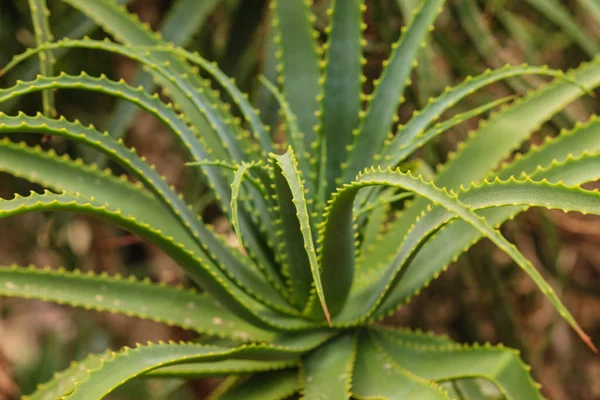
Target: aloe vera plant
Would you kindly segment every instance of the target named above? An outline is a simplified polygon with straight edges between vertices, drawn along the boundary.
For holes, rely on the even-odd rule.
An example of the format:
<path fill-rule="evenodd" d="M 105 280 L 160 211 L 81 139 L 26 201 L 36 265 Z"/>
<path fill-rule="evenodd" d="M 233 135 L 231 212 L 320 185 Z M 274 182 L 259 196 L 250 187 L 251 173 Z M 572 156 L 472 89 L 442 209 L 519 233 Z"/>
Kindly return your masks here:
<path fill-rule="evenodd" d="M 272 0 L 271 7 L 280 85 L 262 79 L 282 109 L 283 142 L 275 140 L 246 96 L 212 63 L 164 40 L 111 0 L 66 0 L 121 42 L 71 39 L 50 42 L 44 0 L 31 0 L 39 45 L 14 58 L 2 72 L 38 55 L 46 75 L 0 90 L 0 103 L 32 92 L 43 92 L 46 115 L 0 115 L 0 132 L 58 135 L 90 147 L 119 162 L 139 183 L 133 184 L 93 165 L 5 139 L 0 141 L 0 170 L 45 186 L 47 191 L 0 201 L 1 217 L 41 211 L 61 211 L 88 214 L 117 224 L 167 252 L 201 290 L 179 289 L 117 277 L 13 266 L 0 267 L 0 295 L 38 299 L 151 319 L 199 332 L 197 341 L 186 343 L 156 343 L 88 356 L 40 386 L 28 399 L 100 399 L 130 379 L 141 377 L 228 377 L 211 396 L 221 399 L 344 399 L 355 398 L 466 399 L 485 398 L 479 387 L 480 380 L 489 380 L 506 399 L 543 398 L 540 389 L 515 351 L 501 346 L 457 344 L 445 337 L 381 326 L 380 321 L 400 308 L 480 238 L 488 238 L 526 272 L 577 334 L 594 350 L 594 346 L 550 286 L 525 257 L 496 228 L 531 206 L 600 214 L 600 194 L 580 188 L 582 184 L 599 178 L 600 122 L 594 118 L 506 162 L 507 157 L 541 125 L 575 99 L 600 85 L 600 60 L 595 60 L 565 74 L 545 67 L 515 66 L 482 73 L 446 90 L 398 126 L 397 112 L 419 51 L 446 1 L 425 0 L 403 31 L 370 95 L 362 92 L 363 4 L 362 0 L 332 1 L 327 43 L 320 45 L 312 23 L 310 4 L 302 0 Z M 145 159 L 106 132 L 53 115 L 51 91 L 65 89 L 97 91 L 131 103 L 153 114 L 170 129 L 190 156 L 190 168 L 200 168 L 240 244 L 233 248 L 201 220 Z M 53 74 L 49 57 L 54 51 L 73 48 L 112 52 L 138 61 L 166 91 L 173 103 L 166 103 L 138 88 L 100 76 Z M 500 105 L 504 107 L 487 118 L 432 176 L 408 160 L 419 148 L 462 121 L 479 116 Z M 496 100 L 440 122 L 441 115 L 468 95 L 495 82 L 523 75 L 551 76 L 555 80 L 508 105 L 512 98 Z M 393 214 L 391 204 L 403 200 L 403 211 Z M 225 104 L 220 93 L 226 93 L 234 102 Z M 200 72 L 218 84 L 217 90 Z"/>

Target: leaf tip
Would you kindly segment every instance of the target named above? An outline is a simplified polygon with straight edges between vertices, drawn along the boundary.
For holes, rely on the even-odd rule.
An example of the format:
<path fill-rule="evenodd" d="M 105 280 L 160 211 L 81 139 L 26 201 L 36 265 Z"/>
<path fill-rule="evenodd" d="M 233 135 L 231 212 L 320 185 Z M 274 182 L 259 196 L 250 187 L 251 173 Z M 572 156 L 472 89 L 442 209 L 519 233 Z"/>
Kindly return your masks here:
<path fill-rule="evenodd" d="M 597 348 L 594 344 L 589 336 L 580 328 L 578 328 L 577 330 L 576 328 L 576 332 L 582 341 L 596 354 L 598 354 L 598 350 Z"/>
<path fill-rule="evenodd" d="M 322 297 L 321 302 L 321 306 L 329 326 L 330 326 L 331 328 L 332 324 L 331 316 L 326 303 L 324 299 Z"/>

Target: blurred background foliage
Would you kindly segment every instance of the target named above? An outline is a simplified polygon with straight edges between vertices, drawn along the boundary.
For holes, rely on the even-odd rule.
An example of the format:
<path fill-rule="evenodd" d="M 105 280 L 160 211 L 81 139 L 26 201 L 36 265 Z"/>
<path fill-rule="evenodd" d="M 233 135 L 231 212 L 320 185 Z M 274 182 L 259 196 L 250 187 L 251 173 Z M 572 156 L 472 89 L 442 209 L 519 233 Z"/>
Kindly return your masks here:
<path fill-rule="evenodd" d="M 520 350 L 550 399 L 600 399 L 600 359 L 569 333 L 566 325 L 520 269 L 484 240 L 387 322 L 446 334 L 461 342 L 502 342 Z M 399 111 L 400 123 L 447 86 L 489 68 L 526 63 L 568 70 L 595 56 L 600 47 L 600 0 L 449 0 L 426 47 L 422 51 L 407 100 Z M 0 399 L 14 399 L 35 389 L 35 383 L 45 381 L 72 361 L 90 353 L 151 340 L 192 339 L 191 333 L 147 321 L 33 301 L 0 298 Z M 273 79 L 277 74 L 267 0 L 118 0 L 165 37 L 217 62 L 250 96 L 268 124 L 275 126 L 279 118 L 277 105 L 258 83 L 260 73 Z M 174 285 L 188 285 L 178 267 L 161 252 L 118 229 L 88 217 L 60 214 L 31 214 L 0 220 L 0 263 L 45 266 L 137 276 Z M 533 210 L 503 225 L 503 233 L 521 249 L 555 287 L 573 314 L 597 344 L 600 340 L 600 221 L 593 217 Z M 202 181 L 183 165 L 184 156 L 158 121 L 110 98 L 87 91 L 61 91 L 55 94 L 59 113 L 122 135 L 186 196 L 215 228 L 228 235 L 231 230 L 211 205 L 212 200 Z M 365 89 L 369 91 L 391 46 L 421 0 L 367 0 Z M 85 72 L 144 85 L 150 91 L 158 90 L 133 62 L 107 53 L 71 50 L 57 55 L 56 71 Z M 23 0 L 0 0 L 0 66 L 35 43 L 27 2 Z M 215 381 L 142 380 L 123 386 L 110 399 L 196 399 L 204 397 Z M 59 0 L 50 0 L 51 26 L 55 37 L 106 36 L 93 23 Z M 433 170 L 478 123 L 467 120 L 422 150 L 412 166 L 422 171 Z M 457 113 L 505 96 L 518 95 L 544 84 L 544 79 L 528 76 L 497 84 L 473 95 L 452 110 Z M 576 103 L 544 125 L 526 146 L 534 145 L 598 112 L 598 100 L 590 97 Z M 122 172 L 108 160 L 64 140 L 53 138 L 38 145 Z M 40 189 L 11 176 L 0 174 L 0 198 Z M 13 114 L 20 110 L 31 114 L 41 109 L 41 96 L 31 95 L 3 105 L 0 111 Z M 34 77 L 39 69 L 35 60 L 0 80 L 2 87 Z M 315 24 L 324 42 L 329 0 L 314 1 Z"/>

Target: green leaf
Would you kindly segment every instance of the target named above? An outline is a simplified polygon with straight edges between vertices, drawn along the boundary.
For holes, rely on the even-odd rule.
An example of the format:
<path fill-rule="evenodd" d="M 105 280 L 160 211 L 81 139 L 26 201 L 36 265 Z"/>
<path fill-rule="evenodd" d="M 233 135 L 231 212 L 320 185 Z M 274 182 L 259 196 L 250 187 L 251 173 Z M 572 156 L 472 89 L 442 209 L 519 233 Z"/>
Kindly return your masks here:
<path fill-rule="evenodd" d="M 425 108 L 414 113 L 413 117 L 404 126 L 399 128 L 397 133 L 385 148 L 383 155 L 383 166 L 396 167 L 408 153 L 400 150 L 417 139 L 431 123 L 435 122 L 438 118 L 452 106 L 479 89 L 484 88 L 494 83 L 514 76 L 533 75 L 539 75 L 559 77 L 564 77 L 563 71 L 551 70 L 546 67 L 529 67 L 525 66 L 513 67 L 507 66 L 497 70 L 488 70 L 482 74 L 475 77 L 467 77 L 460 85 L 446 88 L 443 94 L 429 101 Z"/>
<path fill-rule="evenodd" d="M 442 77 L 438 74 L 434 64 L 434 57 L 438 50 L 432 40 L 426 40 L 425 45 L 418 55 L 417 64 L 415 70 L 415 74 L 418 78 L 416 90 L 417 90 L 418 102 L 420 106 L 424 106 L 429 98 L 432 97 L 436 90 L 443 85 L 447 78 L 439 79 Z M 421 5 L 421 0 L 396 0 L 405 21 L 409 20 L 414 11 L 419 9 Z"/>
<path fill-rule="evenodd" d="M 69 89 L 93 91 L 120 98 L 150 113 L 162 122 L 175 134 L 177 138 L 194 160 L 205 160 L 210 158 L 210 152 L 198 138 L 198 133 L 196 129 L 189 126 L 183 116 L 177 114 L 173 109 L 172 105 L 163 103 L 157 95 L 148 95 L 141 87 L 135 88 L 128 85 L 123 81 L 116 82 L 108 79 L 104 76 L 92 77 L 84 73 L 76 76 L 63 73 L 53 77 L 41 77 L 29 82 L 18 81 L 14 86 L 6 89 L 0 89 L 0 102 L 4 102 L 13 98 L 42 90 Z M 206 171 L 211 176 L 210 171 Z"/>
<path fill-rule="evenodd" d="M 76 162 L 34 149 L 29 148 L 23 144 L 17 145 L 5 140 L 0 140 L 0 169 L 48 187 L 82 194 L 88 199 L 72 196 L 86 206 L 77 208 L 77 202 L 67 201 L 65 207 L 72 207 L 70 211 L 91 213 L 101 218 L 107 218 L 114 223 L 120 224 L 164 249 L 190 276 L 193 280 L 209 291 L 223 304 L 237 314 L 263 327 L 284 326 L 291 330 L 311 327 L 311 323 L 286 316 L 265 307 L 239 289 L 229 279 L 210 258 L 199 258 L 203 251 L 170 213 L 142 187 L 131 184 L 125 179 L 120 179 L 77 161 Z M 48 210 L 57 210 L 64 203 L 58 203 L 46 195 Z M 114 203 L 117 198 L 119 211 L 105 207 L 107 202 Z M 90 198 L 94 198 L 99 207 L 89 207 Z M 18 212 L 19 203 L 13 203 Z M 32 205 L 41 207 L 35 200 Z M 28 208 L 20 211 L 27 212 Z"/>
<path fill-rule="evenodd" d="M 263 308 L 259 304 L 246 297 L 245 293 L 230 283 L 224 273 L 219 274 L 219 268 L 209 259 L 200 258 L 189 250 L 154 228 L 137 220 L 129 215 L 123 215 L 120 210 L 87 198 L 82 198 L 76 195 L 46 193 L 42 195 L 34 194 L 24 198 L 18 197 L 12 200 L 6 200 L 0 201 L 1 216 L 6 217 L 26 212 L 53 211 L 66 211 L 84 213 L 104 219 L 116 224 L 160 247 L 176 261 L 194 280 L 200 284 L 228 307 L 256 324 L 265 326 L 264 320 L 269 321 L 267 326 L 278 319 L 271 310 L 265 308 L 266 315 L 258 318 L 256 314 Z M 288 321 L 295 325 L 303 322 L 293 318 Z"/>
<path fill-rule="evenodd" d="M 397 107 L 400 102 L 409 78 L 413 65 L 409 60 L 414 60 L 434 21 L 446 0 L 426 0 L 409 25 L 402 29 L 402 34 L 399 40 L 393 46 L 393 51 L 390 57 L 385 63 L 385 67 L 382 77 L 378 80 L 376 88 L 367 110 L 360 122 L 360 126 L 354 139 L 348 158 L 348 165 L 344 172 L 344 181 L 351 181 L 361 169 L 373 164 L 376 155 L 381 149 L 395 119 Z"/>
<path fill-rule="evenodd" d="M 287 336 L 275 340 L 270 344 L 252 344 L 231 348 L 216 346 L 210 346 L 192 343 L 162 343 L 136 347 L 135 349 L 126 348 L 116 353 L 112 352 L 111 357 L 103 360 L 100 367 L 89 371 L 84 379 L 72 382 L 71 392 L 62 392 L 66 399 L 98 399 L 102 398 L 127 381 L 155 369 L 171 365 L 201 361 L 219 361 L 235 358 L 253 360 L 294 360 L 300 355 L 318 346 L 331 337 L 332 332 L 317 332 L 294 337 Z"/>
<path fill-rule="evenodd" d="M 357 334 L 345 334 L 318 348 L 313 352 L 306 356 L 302 363 L 303 387 L 303 396 L 308 399 L 335 400 L 339 399 L 344 400 L 350 398 L 350 394 L 354 364 L 356 358 Z"/>
<path fill-rule="evenodd" d="M 501 162 L 505 159 L 545 121 L 583 94 L 582 89 L 570 82 L 575 81 L 585 89 L 590 90 L 600 85 L 600 57 L 590 63 L 582 65 L 577 69 L 567 74 L 568 80 L 561 78 L 535 91 L 492 116 L 474 132 L 471 133 L 469 139 L 460 145 L 457 153 L 451 154 L 446 164 L 439 168 L 438 176 L 435 181 L 436 186 L 456 191 L 462 185 L 469 186 L 473 182 L 481 182 Z M 391 256 L 396 247 L 396 238 L 404 234 L 429 204 L 422 199 L 417 199 L 389 229 L 387 238 L 372 250 L 383 259 Z M 465 243 L 461 243 L 461 251 Z"/>
<path fill-rule="evenodd" d="M 565 75 L 582 86 L 574 85 L 563 78 L 559 78 L 553 82 L 531 93 L 527 96 L 494 115 L 462 144 L 458 152 L 451 157 L 440 172 L 435 182 L 437 186 L 452 189 L 457 189 L 462 185 L 468 185 L 472 182 L 480 181 L 488 175 L 490 171 L 534 132 L 540 125 L 577 98 L 584 94 L 582 88 L 590 90 L 600 85 L 600 58 L 599 58 Z"/>
<path fill-rule="evenodd" d="M 41 116 L 29 117 L 22 114 L 16 117 L 11 117 L 0 115 L 0 132 L 34 132 L 64 136 L 83 143 L 101 151 L 115 158 L 150 189 L 167 206 L 199 244 L 206 254 L 210 256 L 223 270 L 232 279 L 255 296 L 276 308 L 294 313 L 287 303 L 273 287 L 269 285 L 255 266 L 247 259 L 213 235 L 211 231 L 197 218 L 183 201 L 169 186 L 157 172 L 141 159 L 135 156 L 134 152 L 113 139 L 107 134 L 102 134 L 91 127 L 85 127 L 80 124 L 67 122 L 63 119 L 58 120 L 46 119 Z"/>
<path fill-rule="evenodd" d="M 236 400 L 240 399 L 249 400 L 284 400 L 295 394 L 299 390 L 298 373 L 298 369 L 286 369 L 279 371 L 269 372 L 254 374 L 245 378 L 237 378 L 231 382 L 225 382 L 226 387 L 220 387 L 216 389 L 217 393 L 211 394 L 210 400 Z"/>
<path fill-rule="evenodd" d="M 260 182 L 251 177 L 249 173 L 251 169 L 261 168 L 263 166 L 253 162 L 251 163 L 242 163 L 236 170 L 233 181 L 231 185 L 232 190 L 231 201 L 232 224 L 236 235 L 240 244 L 244 244 L 247 242 L 246 237 L 242 235 L 242 231 L 240 227 L 239 214 L 239 201 L 242 184 L 245 180 L 250 182 L 252 186 L 257 191 L 253 193 L 256 196 L 267 197 L 266 191 L 261 186 Z M 268 210 L 264 210 L 263 218 L 270 218 Z M 270 227 L 273 225 L 265 221 L 264 224 Z M 268 233 L 270 233 L 274 235 L 273 231 Z M 271 231 L 272 227 L 268 230 Z"/>
<path fill-rule="evenodd" d="M 511 100 L 514 97 L 511 96 L 493 101 L 463 113 L 457 114 L 445 121 L 435 124 L 434 126 L 419 134 L 411 141 L 405 145 L 400 146 L 385 163 L 392 165 L 399 165 L 419 149 L 438 136 L 455 126 L 467 120 L 480 115 L 499 105 Z M 379 198 L 378 192 L 375 188 L 370 191 L 366 190 L 358 195 L 359 203 L 361 204 L 367 202 L 365 208 L 368 209 L 376 205 Z M 434 179 L 424 176 L 424 180 L 429 180 Z M 420 173 L 413 168 L 413 173 Z M 389 159 L 393 159 L 393 162 L 389 162 Z"/>
<path fill-rule="evenodd" d="M 192 39 L 193 35 L 197 32 L 213 9 L 218 0 L 178 0 L 168 11 L 161 25 L 160 31 L 162 36 L 165 41 L 184 46 Z M 137 109 L 133 104 L 123 101 L 119 101 L 105 126 L 107 131 L 114 137 L 118 138 L 123 136 L 135 117 Z M 138 68 L 134 75 L 135 75 L 132 86 L 137 87 L 141 86 L 148 91 L 152 91 L 156 88 L 152 80 L 152 76 Z M 192 6 L 195 12 L 189 12 Z"/>
<path fill-rule="evenodd" d="M 5 72 L 35 53 L 48 49 L 67 47 L 78 47 L 108 51 L 129 57 L 144 64 L 157 74 L 174 86 L 171 90 L 181 94 L 187 102 L 191 102 L 196 111 L 200 110 L 210 123 L 212 128 L 219 136 L 219 147 L 223 142 L 236 162 L 245 160 L 246 155 L 239 146 L 246 144 L 240 137 L 232 134 L 226 120 L 215 110 L 213 100 L 206 97 L 207 91 L 203 89 L 197 89 L 190 84 L 190 76 L 186 74 L 179 75 L 173 73 L 172 63 L 153 56 L 151 52 L 147 51 L 138 52 L 130 48 L 108 41 L 95 41 L 88 39 L 84 40 L 65 40 L 53 43 L 49 43 L 34 49 L 27 51 L 21 55 L 16 57 L 4 68 Z M 261 237 L 256 235 L 250 221 L 245 216 L 241 220 L 241 226 L 252 250 L 251 255 L 260 260 L 259 265 L 274 271 L 275 269 L 265 248 L 260 241 Z M 212 177 L 211 182 L 219 182 L 217 194 L 217 198 L 229 199 L 229 193 L 223 180 L 218 177 Z M 226 211 L 229 205 L 228 201 L 222 203 Z M 213 144 L 207 142 L 206 149 L 212 148 Z M 183 215 L 190 211 L 180 210 Z M 276 273 L 271 273 L 271 277 L 276 277 Z M 277 290 L 281 285 L 276 285 Z M 205 136 L 203 140 L 209 140 Z"/>
<path fill-rule="evenodd" d="M 570 132 L 563 132 L 558 138 L 547 141 L 544 145 L 534 149 L 528 155 L 517 158 L 497 175 L 503 179 L 513 175 L 518 176 L 524 173 L 536 180 L 547 179 L 552 182 L 562 182 L 568 185 L 580 185 L 600 178 L 597 167 L 598 155 L 585 153 L 586 149 L 596 152 L 600 151 L 600 136 L 596 134 L 598 128 L 595 117 L 589 123 Z M 409 268 L 383 308 L 387 312 L 410 296 L 418 292 L 432 277 L 436 277 L 453 261 L 482 237 L 463 221 L 455 221 L 433 237 L 416 256 L 412 263 L 420 268 Z M 490 224 L 498 225 L 526 209 L 518 207 L 504 207 L 504 209 L 488 210 L 482 212 Z M 383 240 L 375 246 L 366 258 L 374 262 L 373 257 L 382 256 L 382 261 L 388 258 L 384 256 L 398 248 L 397 243 Z M 390 232 L 399 233 L 397 223 Z M 576 140 L 579 134 L 583 135 L 580 141 Z M 450 247 L 447 243 L 454 243 Z"/>
<path fill-rule="evenodd" d="M 439 345 L 415 343 L 410 340 L 411 333 L 405 332 L 398 336 L 391 330 L 371 332 L 371 338 L 386 357 L 417 376 L 429 380 L 439 382 L 464 378 L 480 378 L 488 380 L 498 387 L 503 396 L 508 399 L 544 399 L 539 391 L 540 385 L 534 382 L 529 373 L 530 367 L 524 364 L 520 359 L 517 351 L 500 346 L 494 347 L 489 345 L 471 347 L 455 344 L 447 344 Z M 422 336 L 416 334 L 412 336 Z"/>
<path fill-rule="evenodd" d="M 535 171 L 539 168 L 546 168 L 550 166 L 554 163 L 559 163 L 563 162 L 568 158 L 579 158 L 586 152 L 592 154 L 600 151 L 600 119 L 594 115 L 590 120 L 583 124 L 578 123 L 574 128 L 568 131 L 562 131 L 557 137 L 548 137 L 544 143 L 531 149 L 527 153 L 516 155 L 514 159 L 502 168 L 501 171 L 493 173 L 493 176 L 497 176 L 501 179 L 507 179 L 512 176 L 519 177 L 524 177 L 532 174 L 539 175 Z"/>
<path fill-rule="evenodd" d="M 416 376 L 391 360 L 386 360 L 382 352 L 373 341 L 367 332 L 363 332 L 359 339 L 355 372 L 353 377 L 352 394 L 354 398 L 363 399 L 381 399 L 392 400 L 409 399 L 430 400 L 449 399 L 441 387 L 432 382 Z"/>
<path fill-rule="evenodd" d="M 296 167 L 297 163 L 293 149 L 289 147 L 286 153 L 282 155 L 271 154 L 275 176 L 275 188 L 277 193 L 284 238 L 286 243 L 289 279 L 292 293 L 300 307 L 304 307 L 308 299 L 311 285 L 311 276 L 318 293 L 322 293 L 319 269 L 308 210 L 303 187 L 303 180 Z M 328 318 L 327 306 L 322 301 L 322 306 L 326 316 Z"/>
<path fill-rule="evenodd" d="M 497 225 L 532 206 L 538 206 L 593 213 L 597 212 L 597 193 L 574 188 L 567 188 L 560 184 L 550 185 L 546 183 L 522 182 L 508 181 L 483 185 L 459 194 L 459 198 L 467 204 L 473 203 L 473 207 L 483 207 L 485 203 L 476 203 L 485 199 L 492 208 L 479 213 L 491 225 Z M 419 268 L 409 267 L 397 286 L 376 314 L 377 319 L 386 315 L 394 308 L 408 297 L 420 291 L 425 284 L 448 266 L 450 262 L 482 237 L 461 221 L 456 221 L 436 235 L 427 243 L 410 265 L 419 265 Z M 568 162 L 565 166 L 579 166 L 576 171 L 573 167 L 562 170 L 561 166 L 555 166 L 547 171 L 541 170 L 533 176 L 546 177 L 555 181 L 564 180 L 568 185 L 577 184 L 600 177 L 596 165 L 600 164 L 600 157 L 596 156 Z M 556 167 L 557 174 L 550 176 L 551 172 Z M 372 275 L 377 278 L 378 273 Z M 364 276 L 362 280 L 369 280 Z"/>
<path fill-rule="evenodd" d="M 59 192 L 64 191 L 72 193 L 78 193 L 87 199 L 94 198 L 96 202 L 103 205 L 117 201 L 122 215 L 134 217 L 137 222 L 143 225 L 148 225 L 189 249 L 201 254 L 202 250 L 164 206 L 139 184 L 130 183 L 125 176 L 119 178 L 94 166 L 89 166 L 78 160 L 73 161 L 67 156 L 58 156 L 51 150 L 47 152 L 42 151 L 39 147 L 31 148 L 22 143 L 17 144 L 5 139 L 0 140 L 0 170 Z"/>
<path fill-rule="evenodd" d="M 72 273 L 60 270 L 14 267 L 0 267 L 0 295 L 4 296 L 30 298 L 70 305 L 91 310 L 106 311 L 155 321 L 192 330 L 213 336 L 226 337 L 242 341 L 270 341 L 274 335 L 261 330 L 232 314 L 210 296 L 160 284 L 152 284 L 147 281 L 138 281 L 132 278 L 126 279 L 119 276 L 111 277 L 104 275 L 96 276 L 91 273 L 86 274 L 76 271 Z"/>
<path fill-rule="evenodd" d="M 274 85 L 263 77 L 261 77 L 261 81 L 270 93 L 274 96 L 285 116 L 289 135 L 288 141 L 289 141 L 296 154 L 305 154 L 303 136 L 298 125 L 297 118 L 293 113 L 289 105 L 285 99 Z M 298 159 L 298 166 L 304 177 L 311 177 L 311 167 L 307 158 L 302 156 Z M 312 183 L 310 178 L 305 180 L 306 191 L 308 194 L 312 193 Z"/>
<path fill-rule="evenodd" d="M 140 88 L 136 88 L 126 85 L 123 81 L 117 82 L 109 80 L 102 76 L 98 78 L 91 77 L 83 73 L 78 76 L 72 76 L 61 73 L 58 77 L 48 78 L 40 78 L 30 82 L 18 82 L 15 86 L 0 91 L 0 103 L 18 96 L 24 95 L 32 92 L 49 88 L 54 89 L 82 89 L 94 91 L 124 99 L 152 114 L 167 126 L 175 135 L 183 147 L 191 156 L 193 160 L 203 161 L 210 158 L 210 151 L 198 137 L 197 129 L 189 126 L 184 118 L 176 114 L 171 105 L 162 103 L 157 95 L 150 96 Z M 219 171 L 205 167 L 203 171 L 209 179 L 215 189 L 219 199 L 226 202 L 230 197 L 227 185 Z M 227 213 L 229 204 L 224 208 Z M 220 194 L 227 194 L 224 199 Z M 262 200 L 262 196 L 255 197 Z M 278 287 L 283 286 L 280 281 Z M 244 208 L 244 217 L 246 217 Z"/>
<path fill-rule="evenodd" d="M 271 7 L 273 14 L 273 24 L 276 32 L 275 41 L 279 46 L 277 54 L 280 64 L 280 83 L 284 89 L 284 95 L 293 112 L 297 117 L 297 122 L 304 139 L 304 148 L 308 151 L 316 140 L 314 128 L 318 123 L 318 119 L 315 114 L 319 109 L 318 97 L 321 92 L 319 59 L 320 55 L 317 47 L 316 34 L 312 26 L 313 19 L 310 8 L 310 3 L 306 0 L 271 0 Z M 304 158 L 304 153 L 298 155 Z"/>
<path fill-rule="evenodd" d="M 213 159 L 225 160 L 230 161 L 229 154 L 223 143 L 211 128 L 201 110 L 196 107 L 190 99 L 187 93 L 198 90 L 202 91 L 204 95 L 210 96 L 210 103 L 217 105 L 223 105 L 218 95 L 214 94 L 199 76 L 193 68 L 181 60 L 168 54 L 160 54 L 155 57 L 160 61 L 168 63 L 170 73 L 185 77 L 186 82 L 190 85 L 188 92 L 178 90 L 174 82 L 163 76 L 157 70 L 149 68 L 148 72 L 163 86 L 193 124 L 202 134 L 208 148 L 212 150 Z M 160 34 L 153 32 L 148 25 L 141 22 L 136 15 L 128 12 L 126 7 L 121 6 L 111 0 L 100 0 L 91 2 L 86 0 L 63 0 L 93 20 L 105 30 L 123 43 L 132 46 L 155 46 L 165 44 Z M 248 142 L 248 138 L 240 138 L 240 141 Z M 226 197 L 225 206 L 229 203 L 228 197 Z M 196 14 L 201 10 L 196 9 Z M 225 197 L 224 193 L 218 194 Z"/>
<path fill-rule="evenodd" d="M 147 51 L 154 53 L 169 52 L 188 60 L 198 65 L 205 71 L 211 75 L 227 92 L 238 106 L 254 132 L 259 143 L 262 151 L 267 153 L 273 151 L 273 143 L 258 115 L 258 111 L 252 106 L 248 100 L 248 96 L 240 91 L 235 84 L 234 80 L 228 77 L 217 67 L 216 63 L 212 63 L 202 57 L 196 52 L 192 53 L 181 48 L 170 45 L 165 47 L 159 46 L 140 47 L 136 50 Z"/>
<path fill-rule="evenodd" d="M 397 148 L 395 151 L 391 152 L 393 161 L 388 164 L 393 165 L 398 165 L 415 152 L 433 139 L 452 128 L 468 120 L 479 116 L 498 106 L 510 101 L 515 97 L 509 96 L 496 100 L 492 101 L 462 113 L 457 114 L 450 118 L 442 122 L 438 122 L 430 128 L 416 135 L 410 142 Z M 404 133 L 398 133 L 401 137 Z"/>
<path fill-rule="evenodd" d="M 453 214 L 469 223 L 509 256 L 529 275 L 542 292 L 552 303 L 559 313 L 572 327 L 586 343 L 593 347 L 588 336 L 584 333 L 550 286 L 528 260 L 509 242 L 483 219 L 458 200 L 457 196 L 399 171 L 384 171 L 370 170 L 360 175 L 355 183 L 337 192 L 329 208 L 323 233 L 325 235 L 332 231 L 343 237 L 347 238 L 352 230 L 351 224 L 352 216 L 352 202 L 348 199 L 353 199 L 359 189 L 366 186 L 393 186 L 412 191 L 426 199 L 446 209 L 448 215 Z M 351 296 L 351 300 L 341 312 L 338 321 L 346 321 L 368 317 L 381 303 L 400 279 L 402 267 L 414 256 L 414 252 L 447 221 L 438 207 L 433 212 L 425 213 L 422 218 L 406 235 L 399 253 L 377 280 L 375 285 L 363 288 L 362 293 Z M 338 264 L 323 264 L 323 285 L 326 291 L 333 286 L 333 271 L 340 269 Z M 572 189 L 568 192 L 576 196 L 584 196 L 586 192 Z M 338 218 L 330 218 L 339 212 L 343 216 L 341 223 Z M 528 190 L 535 183 L 527 183 Z M 339 211 L 340 207 L 351 211 Z M 558 185 L 553 188 L 565 189 Z M 333 250 L 327 250 L 323 245 L 323 252 Z M 548 204 L 549 198 L 543 200 Z M 587 202 L 584 206 L 591 206 Z M 348 243 L 341 244 L 348 247 Z"/>
<path fill-rule="evenodd" d="M 88 371 L 92 371 L 101 367 L 104 362 L 112 359 L 112 353 L 106 351 L 106 353 L 95 355 L 90 355 L 80 362 L 72 362 L 68 368 L 60 372 L 54 374 L 53 378 L 48 382 L 38 385 L 35 392 L 29 395 L 23 396 L 23 400 L 52 400 L 61 399 L 63 395 L 70 393 L 73 389 L 75 382 L 79 382 L 87 377 Z"/>
<path fill-rule="evenodd" d="M 269 361 L 239 360 L 233 359 L 229 360 L 175 365 L 154 370 L 142 376 L 146 378 L 169 378 L 182 377 L 192 379 L 211 377 L 218 377 L 230 375 L 236 375 L 270 371 L 275 371 L 290 368 L 298 367 L 298 361 Z"/>
<path fill-rule="evenodd" d="M 46 0 L 29 0 L 29 5 L 37 44 L 41 45 L 47 42 L 51 42 L 53 39 L 48 20 L 50 13 L 47 7 Z M 39 52 L 39 62 L 41 74 L 45 76 L 53 76 L 53 65 L 56 61 L 52 51 Z M 42 93 L 43 107 L 44 115 L 53 116 L 57 113 L 54 107 L 54 96 L 53 91 L 47 90 Z"/>
<path fill-rule="evenodd" d="M 358 118 L 361 107 L 362 83 L 362 32 L 363 28 L 362 13 L 366 7 L 361 0 L 333 0 L 331 6 L 332 13 L 331 17 L 329 38 L 325 48 L 326 53 L 325 76 L 321 109 L 321 119 L 318 131 L 321 146 L 325 148 L 324 156 L 321 156 L 319 168 L 325 168 L 325 173 L 319 174 L 326 180 L 318 185 L 325 185 L 326 189 L 323 195 L 327 196 L 336 190 L 336 183 L 341 177 L 342 165 L 347 159 L 347 151 L 346 147 L 352 144 L 353 131 L 358 128 Z M 323 204 L 325 199 L 321 198 L 318 204 Z"/>

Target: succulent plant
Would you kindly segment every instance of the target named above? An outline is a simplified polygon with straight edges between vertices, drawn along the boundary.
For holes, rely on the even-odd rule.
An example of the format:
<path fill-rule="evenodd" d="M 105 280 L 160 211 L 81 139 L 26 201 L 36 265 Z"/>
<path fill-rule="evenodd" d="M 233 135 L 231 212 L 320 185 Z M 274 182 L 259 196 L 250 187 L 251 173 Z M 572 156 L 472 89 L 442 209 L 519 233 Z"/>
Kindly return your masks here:
<path fill-rule="evenodd" d="M 0 201 L 1 217 L 33 212 L 58 211 L 88 214 L 112 222 L 164 250 L 184 270 L 199 290 L 181 289 L 121 277 L 12 266 L 0 269 L 0 295 L 38 299 L 150 319 L 199 332 L 197 340 L 187 343 L 156 343 L 88 356 L 40 386 L 30 399 L 100 399 L 128 380 L 138 377 L 228 377 L 212 396 L 221 399 L 347 399 L 351 398 L 466 399 L 483 398 L 480 380 L 490 381 L 504 397 L 512 399 L 542 398 L 541 392 L 515 350 L 499 346 L 458 344 L 445 337 L 384 326 L 380 322 L 404 305 L 482 237 L 488 238 L 526 272 L 580 337 L 593 349 L 593 345 L 537 269 L 496 229 L 505 221 L 532 206 L 600 214 L 600 194 L 580 188 L 582 184 L 599 178 L 600 124 L 595 118 L 506 161 L 522 142 L 555 113 L 600 83 L 600 63 L 597 59 L 565 74 L 545 67 L 509 66 L 480 74 L 446 90 L 401 124 L 396 114 L 420 50 L 445 0 L 424 0 L 400 35 L 371 94 L 363 93 L 363 0 L 333 0 L 326 42 L 322 46 L 313 27 L 310 4 L 303 0 L 272 0 L 271 9 L 278 61 L 278 82 L 262 81 L 280 105 L 282 138 L 268 129 L 244 93 L 214 63 L 164 40 L 111 0 L 64 0 L 105 28 L 119 42 L 84 39 L 51 41 L 44 0 L 30 0 L 39 44 L 5 65 L 3 74 L 32 56 L 39 56 L 43 76 L 0 90 L 0 103 L 33 92 L 44 92 L 45 115 L 0 115 L 0 134 L 31 133 L 60 136 L 91 147 L 118 162 L 138 184 L 76 159 L 4 139 L 0 141 L 0 170 L 45 186 L 47 191 Z M 189 167 L 200 170 L 239 240 L 233 247 L 200 218 L 146 160 L 110 134 L 54 115 L 51 91 L 64 89 L 90 90 L 121 98 L 154 115 L 170 129 L 190 156 Z M 112 52 L 142 64 L 173 102 L 165 104 L 158 95 L 103 76 L 52 74 L 52 52 L 73 48 Z M 524 75 L 552 76 L 555 80 L 517 100 L 504 97 L 440 122 L 441 114 L 470 94 L 501 80 Z M 466 119 L 479 117 L 501 104 L 503 108 L 486 118 L 435 173 L 409 160 L 424 145 Z M 392 204 L 403 209 L 393 213 Z"/>

